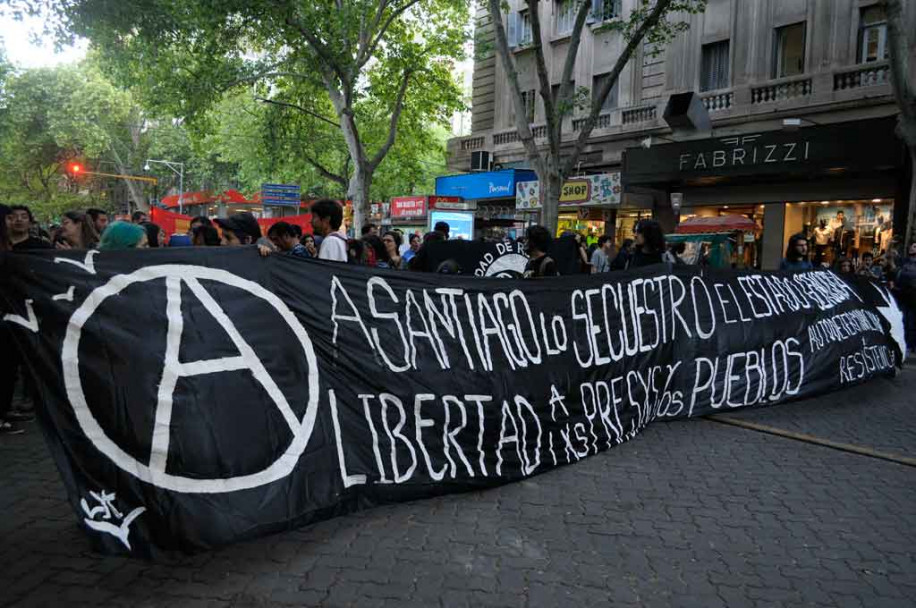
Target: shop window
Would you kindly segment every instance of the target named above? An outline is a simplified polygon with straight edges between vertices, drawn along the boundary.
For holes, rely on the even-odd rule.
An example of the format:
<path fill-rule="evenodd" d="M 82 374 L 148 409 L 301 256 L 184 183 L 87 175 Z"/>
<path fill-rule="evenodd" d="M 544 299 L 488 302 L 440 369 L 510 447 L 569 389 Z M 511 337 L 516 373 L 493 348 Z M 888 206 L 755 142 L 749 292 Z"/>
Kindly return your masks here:
<path fill-rule="evenodd" d="M 877 5 L 861 9 L 860 16 L 859 39 L 858 43 L 859 47 L 858 59 L 859 63 L 864 63 L 884 60 L 888 58 L 887 29 L 886 14 L 883 6 Z"/>
<path fill-rule="evenodd" d="M 571 34 L 574 25 L 578 4 L 575 0 L 558 0 L 555 4 L 556 17 L 555 18 L 555 33 L 559 35 Z"/>
<path fill-rule="evenodd" d="M 701 73 L 700 83 L 701 91 L 709 91 L 727 88 L 729 84 L 729 40 L 703 45 L 702 50 Z"/>
<path fill-rule="evenodd" d="M 805 65 L 806 24 L 803 22 L 775 29 L 775 41 L 773 69 L 772 77 L 777 78 L 788 77 L 805 73 Z"/>
<path fill-rule="evenodd" d="M 614 109 L 618 107 L 618 101 L 619 79 L 613 85 L 609 94 L 602 105 L 601 112 L 606 112 Z M 599 91 L 606 83 L 610 77 L 610 74 L 603 74 L 593 77 L 593 88 L 592 90 L 593 102 L 595 102 Z"/>

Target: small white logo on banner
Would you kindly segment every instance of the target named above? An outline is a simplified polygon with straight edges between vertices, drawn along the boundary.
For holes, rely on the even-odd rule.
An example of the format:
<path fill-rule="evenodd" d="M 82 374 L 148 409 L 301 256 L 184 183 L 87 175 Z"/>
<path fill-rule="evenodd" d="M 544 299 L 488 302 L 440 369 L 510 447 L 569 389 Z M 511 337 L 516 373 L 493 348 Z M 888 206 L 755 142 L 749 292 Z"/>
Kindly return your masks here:
<path fill-rule="evenodd" d="M 125 516 L 115 507 L 114 502 L 117 494 L 104 491 L 98 493 L 89 491 L 90 496 L 99 504 L 91 508 L 84 497 L 80 500 L 80 504 L 86 516 L 83 521 L 91 528 L 97 531 L 113 535 L 124 544 L 127 549 L 131 549 L 129 538 L 130 526 L 136 518 L 146 511 L 146 507 L 137 507 Z"/>

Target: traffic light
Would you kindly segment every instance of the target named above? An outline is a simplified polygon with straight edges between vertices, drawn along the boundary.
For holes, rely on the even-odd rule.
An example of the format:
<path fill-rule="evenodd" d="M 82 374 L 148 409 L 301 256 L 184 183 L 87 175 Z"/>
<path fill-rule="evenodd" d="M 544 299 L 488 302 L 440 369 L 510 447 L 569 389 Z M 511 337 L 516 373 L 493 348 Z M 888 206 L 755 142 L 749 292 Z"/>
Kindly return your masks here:
<path fill-rule="evenodd" d="M 72 163 L 69 165 L 69 169 L 72 174 L 76 175 L 82 172 L 83 171 L 83 167 L 78 163 Z"/>

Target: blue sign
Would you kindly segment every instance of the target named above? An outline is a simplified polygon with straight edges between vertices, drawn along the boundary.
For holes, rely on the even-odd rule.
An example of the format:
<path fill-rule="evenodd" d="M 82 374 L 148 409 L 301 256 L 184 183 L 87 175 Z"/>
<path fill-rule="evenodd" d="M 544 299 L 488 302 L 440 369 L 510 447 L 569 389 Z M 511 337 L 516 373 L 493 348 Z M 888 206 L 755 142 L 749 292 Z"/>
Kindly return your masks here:
<path fill-rule="evenodd" d="M 449 226 L 449 238 L 454 239 L 473 240 L 474 228 L 474 212 L 448 211 L 431 210 L 429 213 L 429 229 L 432 230 L 438 222 L 446 222 Z"/>
<path fill-rule="evenodd" d="M 285 206 L 294 206 L 298 207 L 300 203 L 300 195 L 301 191 L 299 185 L 277 184 L 262 184 L 262 205 Z"/>
<path fill-rule="evenodd" d="M 537 180 L 536 174 L 532 171 L 528 170 L 509 169 L 498 171 L 475 173 L 440 177 L 436 178 L 436 196 L 458 196 L 467 200 L 488 199 L 515 199 L 516 183 L 526 181 Z"/>

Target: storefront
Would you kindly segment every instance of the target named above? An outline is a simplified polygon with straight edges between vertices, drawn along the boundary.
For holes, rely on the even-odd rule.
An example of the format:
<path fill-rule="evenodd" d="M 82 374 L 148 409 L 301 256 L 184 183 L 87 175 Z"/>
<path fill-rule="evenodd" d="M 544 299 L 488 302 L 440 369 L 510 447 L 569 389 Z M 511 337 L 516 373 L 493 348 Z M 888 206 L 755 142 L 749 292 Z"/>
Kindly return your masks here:
<path fill-rule="evenodd" d="M 480 237 L 489 238 L 513 237 L 521 234 L 526 226 L 526 215 L 516 208 L 516 189 L 519 182 L 537 180 L 534 171 L 518 169 L 504 170 L 448 176 L 436 178 L 436 196 L 441 197 L 458 197 L 464 201 L 474 213 L 474 238 Z"/>
<path fill-rule="evenodd" d="M 904 148 L 894 134 L 895 118 L 889 117 L 806 127 L 794 131 L 782 130 L 735 134 L 730 136 L 628 149 L 624 156 L 624 192 L 653 193 L 656 215 L 670 233 L 679 218 L 670 205 L 672 193 L 679 193 L 682 200 L 679 217 L 739 215 L 754 221 L 759 227 L 746 258 L 751 267 L 770 269 L 778 267 L 790 235 L 803 232 L 812 242 L 810 249 L 820 263 L 831 264 L 839 256 L 856 257 L 864 251 L 885 251 L 896 227 L 906 222 L 905 201 L 908 182 L 904 160 Z"/>
<path fill-rule="evenodd" d="M 621 204 L 622 192 L 619 172 L 598 175 L 578 176 L 567 180 L 562 186 L 559 203 L 557 236 L 569 231 L 577 232 L 585 236 L 589 244 L 596 242 L 599 236 L 616 232 L 615 225 Z M 540 193 L 540 185 L 537 180 L 516 184 L 516 209 L 525 214 L 530 223 L 538 223 L 541 208 Z"/>

